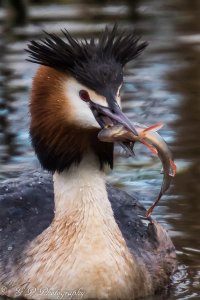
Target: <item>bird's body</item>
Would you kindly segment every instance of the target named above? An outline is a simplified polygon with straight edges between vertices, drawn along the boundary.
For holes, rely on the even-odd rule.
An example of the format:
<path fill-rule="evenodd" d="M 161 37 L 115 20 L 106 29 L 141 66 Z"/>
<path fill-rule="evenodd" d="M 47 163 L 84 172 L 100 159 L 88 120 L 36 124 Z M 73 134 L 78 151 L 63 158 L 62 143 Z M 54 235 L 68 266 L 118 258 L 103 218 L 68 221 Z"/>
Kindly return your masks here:
<path fill-rule="evenodd" d="M 60 207 L 60 212 L 55 210 L 52 176 L 45 172 L 37 171 L 23 173 L 19 178 L 3 182 L 0 186 L 1 199 L 0 206 L 1 216 L 0 221 L 1 257 L 1 274 L 0 278 L 2 290 L 11 297 L 22 296 L 32 299 L 56 299 L 53 291 L 62 294 L 72 291 L 84 292 L 86 298 L 133 299 L 137 296 L 145 296 L 163 288 L 169 281 L 169 275 L 176 264 L 173 244 L 165 231 L 157 224 L 143 223 L 140 216 L 145 214 L 145 208 L 133 198 L 124 192 L 107 185 L 108 199 L 107 197 L 103 178 L 98 179 L 96 174 L 95 186 L 82 186 L 79 197 L 74 200 L 81 200 L 80 196 L 85 196 L 84 212 L 82 201 L 71 203 L 74 208 L 78 205 L 80 209 L 76 217 L 67 210 L 66 200 L 57 203 Z M 97 194 L 94 190 L 102 197 L 94 199 Z M 75 179 L 67 177 L 71 183 Z M 63 191 L 60 185 L 59 192 Z"/>
<path fill-rule="evenodd" d="M 6 181 L 0 185 L 1 238 L 0 258 L 0 289 L 3 294 L 13 297 L 21 296 L 32 299 L 69 299 L 69 293 L 81 294 L 81 299 L 131 299 L 152 294 L 166 286 L 176 266 L 174 247 L 165 230 L 157 223 L 144 224 L 139 215 L 145 215 L 145 210 L 140 204 L 127 194 L 106 186 L 104 164 L 113 165 L 113 144 L 99 142 L 97 137 L 101 123 L 107 120 L 106 113 L 110 120 L 118 120 L 134 131 L 130 123 L 119 109 L 120 99 L 118 95 L 121 84 L 121 66 L 126 63 L 117 53 L 115 42 L 119 46 L 121 40 L 115 38 L 116 28 L 111 32 L 105 31 L 98 45 L 86 43 L 84 47 L 67 34 L 68 45 L 52 35 L 43 45 L 33 42 L 30 51 L 36 61 L 47 66 L 40 67 L 33 82 L 31 102 L 31 125 L 30 129 L 33 145 L 42 166 L 53 173 L 53 178 L 46 173 L 31 172 L 11 181 Z M 84 56 L 88 49 L 85 64 L 91 73 L 90 58 L 94 65 L 104 59 L 103 68 L 99 67 L 93 91 L 90 73 L 86 74 L 87 79 L 84 83 L 83 73 Z M 71 60 L 64 71 L 59 59 L 72 54 L 72 48 L 76 50 L 82 61 L 77 60 L 75 65 Z M 130 34 L 131 45 L 135 43 L 129 60 L 133 58 L 142 47 L 136 45 L 136 41 Z M 95 56 L 89 51 L 90 47 L 97 52 Z M 54 59 L 54 51 L 58 51 L 58 57 Z M 106 88 L 104 93 L 102 79 Z M 106 47 L 110 42 L 112 47 Z"/>

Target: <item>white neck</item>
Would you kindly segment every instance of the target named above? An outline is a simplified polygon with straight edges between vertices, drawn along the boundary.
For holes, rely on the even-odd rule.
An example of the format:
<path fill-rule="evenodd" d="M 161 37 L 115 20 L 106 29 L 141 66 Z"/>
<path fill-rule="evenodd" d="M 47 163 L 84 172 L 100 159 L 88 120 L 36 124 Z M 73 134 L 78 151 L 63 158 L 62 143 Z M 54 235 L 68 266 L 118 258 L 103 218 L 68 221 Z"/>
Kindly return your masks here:
<path fill-rule="evenodd" d="M 103 212 L 107 215 L 113 215 L 110 203 L 107 196 L 105 181 L 105 176 L 104 172 L 99 170 L 99 164 L 96 158 L 92 155 L 87 154 L 89 156 L 85 156 L 81 163 L 77 166 L 73 166 L 69 169 L 59 174 L 55 173 L 53 178 L 54 180 L 55 208 L 55 218 L 73 215 L 78 215 L 82 214 L 84 209 L 94 205 L 99 211 L 99 215 Z"/>

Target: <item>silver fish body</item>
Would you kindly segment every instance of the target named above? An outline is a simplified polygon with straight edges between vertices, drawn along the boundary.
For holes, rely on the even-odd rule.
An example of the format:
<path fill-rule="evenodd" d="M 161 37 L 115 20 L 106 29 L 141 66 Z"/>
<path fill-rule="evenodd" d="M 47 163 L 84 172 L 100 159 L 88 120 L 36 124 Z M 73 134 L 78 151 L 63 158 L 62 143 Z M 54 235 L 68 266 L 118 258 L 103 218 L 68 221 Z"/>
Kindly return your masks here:
<path fill-rule="evenodd" d="M 138 141 L 144 144 L 155 154 L 159 157 L 162 163 L 163 169 L 163 180 L 161 188 L 158 196 L 152 206 L 148 210 L 146 215 L 149 217 L 151 214 L 154 208 L 164 193 L 166 192 L 170 185 L 172 177 L 174 177 L 176 172 L 176 167 L 173 161 L 172 154 L 168 146 L 164 140 L 156 131 L 162 127 L 162 124 L 156 124 L 152 126 L 148 127 L 142 124 L 134 122 L 133 125 L 137 131 L 138 135 L 134 135 L 133 133 L 129 131 L 122 125 L 115 125 L 111 127 L 105 128 L 99 132 L 98 137 L 101 141 L 108 142 L 127 142 L 129 141 L 134 142 Z"/>

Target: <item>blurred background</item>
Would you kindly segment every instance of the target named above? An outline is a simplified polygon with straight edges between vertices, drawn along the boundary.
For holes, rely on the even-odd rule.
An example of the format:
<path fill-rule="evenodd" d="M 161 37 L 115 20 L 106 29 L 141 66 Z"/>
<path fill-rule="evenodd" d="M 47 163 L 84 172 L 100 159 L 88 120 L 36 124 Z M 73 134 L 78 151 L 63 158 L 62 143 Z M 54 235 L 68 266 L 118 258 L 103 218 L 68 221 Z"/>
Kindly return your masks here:
<path fill-rule="evenodd" d="M 122 93 L 124 110 L 131 120 L 151 125 L 157 122 L 162 122 L 166 125 L 160 132 L 172 149 L 178 169 L 178 174 L 174 180 L 170 190 L 161 200 L 154 212 L 154 217 L 164 225 L 169 231 L 177 250 L 179 264 L 178 271 L 174 276 L 169 295 L 162 298 L 163 299 L 200 299 L 200 137 L 200 0 L 146 0 L 108 1 L 104 0 L 88 1 L 83 1 L 0 0 L 0 180 L 14 176 L 26 169 L 39 166 L 30 144 L 28 128 L 29 124 L 29 118 L 28 105 L 32 78 L 36 70 L 37 66 L 26 61 L 27 56 L 24 50 L 29 40 L 43 37 L 42 29 L 60 35 L 60 29 L 65 28 L 78 38 L 96 36 L 105 26 L 117 22 L 120 28 L 135 29 L 142 39 L 149 42 L 148 48 L 138 59 L 127 66 L 125 72 L 125 81 Z M 160 172 L 161 166 L 160 161 L 141 145 L 136 145 L 136 157 L 127 159 L 123 158 L 116 154 L 115 167 L 114 172 L 108 175 L 108 179 L 115 185 L 136 196 L 148 208 L 159 191 L 162 180 Z M 159 296 L 147 299 L 161 299 Z"/>

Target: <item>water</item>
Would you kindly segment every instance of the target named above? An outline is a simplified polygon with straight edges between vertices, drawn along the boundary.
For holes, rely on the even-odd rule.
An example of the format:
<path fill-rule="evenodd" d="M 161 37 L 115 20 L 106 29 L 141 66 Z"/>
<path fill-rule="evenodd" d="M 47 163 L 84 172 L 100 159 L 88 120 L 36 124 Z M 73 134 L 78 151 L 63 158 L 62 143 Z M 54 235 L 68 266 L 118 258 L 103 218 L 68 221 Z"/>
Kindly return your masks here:
<path fill-rule="evenodd" d="M 200 227 L 199 217 L 200 211 L 199 199 L 200 189 L 199 179 L 200 171 L 200 141 L 199 137 L 200 125 L 200 92 L 199 88 L 200 80 L 200 36 L 199 32 L 200 2 L 183 0 L 148 1 L 142 0 L 133 2 L 129 1 L 114 4 L 100 3 L 80 4 L 74 0 L 73 4 L 31 6 L 29 12 L 30 18 L 26 26 L 16 27 L 11 27 L 5 15 L 6 11 L 0 8 L 0 30 L 1 34 L 0 47 L 0 172 L 0 179 L 11 176 L 25 169 L 38 166 L 37 160 L 33 154 L 28 133 L 29 116 L 28 111 L 28 100 L 30 92 L 31 80 L 36 70 L 36 66 L 25 61 L 26 55 L 23 50 L 30 39 L 41 37 L 42 29 L 59 34 L 61 28 L 66 27 L 70 32 L 78 37 L 97 35 L 104 25 L 118 21 L 121 27 L 136 28 L 137 32 L 142 35 L 144 40 L 149 41 L 149 48 L 134 62 L 129 64 L 125 71 L 125 82 L 122 93 L 124 110 L 131 120 L 147 124 L 151 124 L 160 121 L 166 125 L 160 132 L 170 146 L 174 154 L 178 169 L 178 173 L 169 192 L 162 199 L 159 205 L 154 212 L 154 217 L 162 223 L 169 231 L 177 250 L 179 265 L 179 270 L 174 277 L 170 295 L 164 299 L 200 299 L 200 241 L 199 237 Z M 142 146 L 136 145 L 136 159 L 126 159 L 116 156 L 114 172 L 108 176 L 112 183 L 135 195 L 148 207 L 158 193 L 162 179 L 160 173 L 161 163 Z M 149 299 L 161 299 L 155 297 Z"/>

